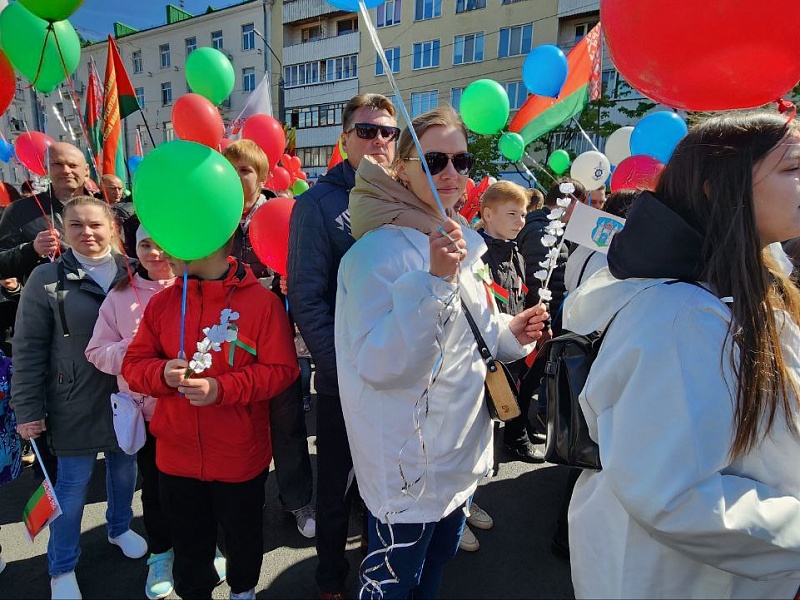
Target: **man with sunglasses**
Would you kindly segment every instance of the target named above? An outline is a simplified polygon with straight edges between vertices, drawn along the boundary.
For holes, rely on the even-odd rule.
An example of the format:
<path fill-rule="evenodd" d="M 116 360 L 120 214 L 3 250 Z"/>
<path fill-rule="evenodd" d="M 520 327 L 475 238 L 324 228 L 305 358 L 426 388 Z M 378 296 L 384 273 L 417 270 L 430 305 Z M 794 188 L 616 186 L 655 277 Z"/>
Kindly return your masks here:
<path fill-rule="evenodd" d="M 343 599 L 349 564 L 345 556 L 351 503 L 358 490 L 351 486 L 352 460 L 339 396 L 334 343 L 334 315 L 338 268 L 342 257 L 354 242 L 351 232 L 348 206 L 350 191 L 355 182 L 355 172 L 364 156 L 370 155 L 379 163 L 388 166 L 394 160 L 395 142 L 401 131 L 396 127 L 395 108 L 389 99 L 379 94 L 360 94 L 350 99 L 343 112 L 343 129 L 340 139 L 348 158 L 332 168 L 307 191 L 298 197 L 291 217 L 288 260 L 288 298 L 296 322 L 316 365 L 315 385 L 317 396 L 317 500 L 316 545 L 319 562 L 316 572 L 319 599 Z"/>

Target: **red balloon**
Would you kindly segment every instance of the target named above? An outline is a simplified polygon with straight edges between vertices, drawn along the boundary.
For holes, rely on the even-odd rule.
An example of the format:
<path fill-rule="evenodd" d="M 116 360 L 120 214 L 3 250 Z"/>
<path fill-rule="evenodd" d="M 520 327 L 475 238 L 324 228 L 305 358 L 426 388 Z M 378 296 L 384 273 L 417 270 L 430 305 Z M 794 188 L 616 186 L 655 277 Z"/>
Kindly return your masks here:
<path fill-rule="evenodd" d="M 276 167 L 271 170 L 264 187 L 273 191 L 282 191 L 287 189 L 292 183 L 292 178 L 288 171 L 282 167 Z"/>
<path fill-rule="evenodd" d="M 0 49 L 0 114 L 4 113 L 12 101 L 16 90 L 16 79 L 13 67 L 4 52 Z"/>
<path fill-rule="evenodd" d="M 218 148 L 224 135 L 224 125 L 220 114 L 215 105 L 205 97 L 194 93 L 187 93 L 180 97 L 175 103 L 172 109 L 172 120 L 175 133 L 181 140 L 193 141 L 207 146 L 214 149 Z"/>
<path fill-rule="evenodd" d="M 225 149 L 234 141 L 229 138 L 223 138 L 220 140 L 219 147 L 219 151 L 220 153 L 224 153 Z"/>
<path fill-rule="evenodd" d="M 649 155 L 633 155 L 621 161 L 612 174 L 610 184 L 612 192 L 629 189 L 643 189 L 653 191 L 664 168 L 664 164 Z"/>
<path fill-rule="evenodd" d="M 281 123 L 271 116 L 263 114 L 257 114 L 247 119 L 244 124 L 241 132 L 242 138 L 250 139 L 257 143 L 266 154 L 271 168 L 276 166 L 280 160 L 285 149 L 286 143 L 286 137 Z"/>
<path fill-rule="evenodd" d="M 0 181 L 0 207 L 6 207 L 11 203 L 11 199 L 7 188 L 4 182 Z"/>
<path fill-rule="evenodd" d="M 800 76 L 800 53 L 797 49 L 797 34 L 800 29 L 800 11 L 792 3 L 771 7 L 757 0 L 703 0 L 672 0 L 666 3 L 661 0 L 601 0 L 602 27 L 612 62 L 628 83 L 646 96 L 671 107 L 699 111 L 723 110 L 756 107 L 776 100 L 793 88 Z"/>
<path fill-rule="evenodd" d="M 282 275 L 288 274 L 286 265 L 288 254 L 289 230 L 290 217 L 295 202 L 294 198 L 286 198 L 278 197 L 270 200 L 259 208 L 251 220 L 249 228 L 249 237 L 255 252 L 260 262 Z"/>
<path fill-rule="evenodd" d="M 46 134 L 36 131 L 32 131 L 21 134 L 15 141 L 15 154 L 20 163 L 37 175 L 44 176 L 47 171 L 45 157 L 47 147 L 55 143 L 55 140 Z"/>

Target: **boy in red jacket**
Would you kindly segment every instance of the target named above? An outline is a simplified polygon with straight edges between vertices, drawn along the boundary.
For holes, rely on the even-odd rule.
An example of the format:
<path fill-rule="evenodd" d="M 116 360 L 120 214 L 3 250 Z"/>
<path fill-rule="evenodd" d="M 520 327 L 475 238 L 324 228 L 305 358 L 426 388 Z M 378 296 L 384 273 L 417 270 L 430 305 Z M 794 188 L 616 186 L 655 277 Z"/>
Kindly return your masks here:
<path fill-rule="evenodd" d="M 228 256 L 229 244 L 206 258 L 186 263 L 170 259 L 175 273 L 189 272 L 185 322 L 185 352 L 189 361 L 180 358 L 180 328 L 183 281 L 179 276 L 174 286 L 156 295 L 146 308 L 141 325 L 123 360 L 122 374 L 133 391 L 159 398 L 150 428 L 156 439 L 156 462 L 161 475 L 162 501 L 171 526 L 175 553 L 174 572 L 176 593 L 184 598 L 210 598 L 218 579 L 214 564 L 218 526 L 224 531 L 228 581 L 234 598 L 254 598 L 263 556 L 262 520 L 265 482 L 272 457 L 269 417 L 269 399 L 287 389 L 299 375 L 292 334 L 285 312 L 276 296 L 261 286 L 249 267 Z"/>

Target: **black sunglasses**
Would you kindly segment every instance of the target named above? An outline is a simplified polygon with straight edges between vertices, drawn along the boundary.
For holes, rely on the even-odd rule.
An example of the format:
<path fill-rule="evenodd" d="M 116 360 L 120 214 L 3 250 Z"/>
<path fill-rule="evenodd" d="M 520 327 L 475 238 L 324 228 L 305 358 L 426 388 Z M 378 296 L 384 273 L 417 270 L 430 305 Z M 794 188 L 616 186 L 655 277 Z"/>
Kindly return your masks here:
<path fill-rule="evenodd" d="M 452 161 L 455 170 L 461 175 L 468 175 L 474 165 L 474 155 L 468 152 L 462 152 L 451 155 L 442 152 L 432 151 L 424 154 L 424 157 L 432 176 L 440 173 L 447 167 L 448 161 Z M 420 157 L 410 157 L 404 160 L 413 161 L 420 161 Z"/>
<path fill-rule="evenodd" d="M 355 130 L 358 137 L 362 139 L 374 139 L 380 131 L 382 138 L 388 141 L 394 141 L 399 137 L 400 129 L 396 127 L 379 125 L 370 123 L 355 123 L 352 127 L 343 133 L 349 133 L 354 130 Z"/>

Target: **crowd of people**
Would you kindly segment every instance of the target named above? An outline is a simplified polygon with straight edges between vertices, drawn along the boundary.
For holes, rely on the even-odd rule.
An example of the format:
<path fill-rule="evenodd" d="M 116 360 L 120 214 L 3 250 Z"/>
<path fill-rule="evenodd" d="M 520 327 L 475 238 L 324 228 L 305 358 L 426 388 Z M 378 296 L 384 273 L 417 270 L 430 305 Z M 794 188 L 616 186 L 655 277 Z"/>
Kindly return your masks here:
<path fill-rule="evenodd" d="M 223 152 L 240 177 L 245 209 L 231 240 L 205 258 L 185 262 L 166 254 L 139 221 L 118 177 L 103 175 L 98 197 L 86 190 L 89 169 L 79 149 L 62 142 L 49 148 L 50 191 L 18 198 L 4 210 L 0 223 L 0 286 L 12 315 L 10 346 L 14 365 L 11 400 L 22 439 L 35 439 L 63 511 L 49 526 L 48 565 L 53 598 L 79 598 L 80 524 L 97 455 L 103 453 L 106 467 L 108 540 L 132 560 L 147 557 L 146 597 L 208 597 L 226 579 L 233 598 L 254 598 L 263 559 L 264 486 L 273 461 L 282 506 L 317 547 L 316 592 L 322 600 L 342 599 L 349 593 L 346 547 L 352 509 L 363 514 L 359 598 L 436 598 L 445 566 L 457 553 L 481 548 L 473 529 L 490 529 L 495 521 L 473 499 L 488 494 L 501 457 L 541 464 L 547 417 L 540 388 L 546 366 L 542 344 L 564 331 L 608 333 L 581 395 L 581 405 L 602 460 L 602 471 L 570 470 L 551 549 L 570 561 L 576 597 L 794 597 L 800 584 L 800 485 L 795 468 L 800 432 L 800 292 L 782 243 L 800 237 L 800 130 L 795 120 L 765 109 L 706 118 L 680 142 L 653 192 L 586 190 L 578 181 L 556 178 L 544 193 L 502 180 L 485 190 L 474 229 L 458 212 L 475 162 L 459 113 L 446 106 L 422 113 L 401 131 L 391 100 L 379 94 L 359 94 L 343 109 L 342 160 L 296 200 L 289 226 L 287 274 L 276 274 L 256 257 L 248 232 L 253 215 L 276 195 L 261 188 L 271 169 L 265 153 L 249 139 L 231 143 Z M 578 202 L 628 219 L 606 253 L 568 243 L 546 244 L 554 218 L 566 224 Z M 483 400 L 487 366 L 473 331 L 478 331 L 492 355 L 507 365 L 518 391 L 521 415 L 501 425 L 490 417 Z M 115 429 L 111 398 L 138 406 L 146 425 L 141 444 L 128 448 Z M 311 407 L 311 361 L 316 395 L 317 474 L 312 477 L 304 412 Z M 145 539 L 130 528 L 134 491 L 140 473 Z M 546 291 L 536 272 L 552 267 Z"/>

